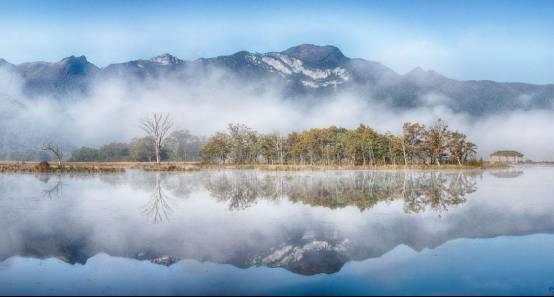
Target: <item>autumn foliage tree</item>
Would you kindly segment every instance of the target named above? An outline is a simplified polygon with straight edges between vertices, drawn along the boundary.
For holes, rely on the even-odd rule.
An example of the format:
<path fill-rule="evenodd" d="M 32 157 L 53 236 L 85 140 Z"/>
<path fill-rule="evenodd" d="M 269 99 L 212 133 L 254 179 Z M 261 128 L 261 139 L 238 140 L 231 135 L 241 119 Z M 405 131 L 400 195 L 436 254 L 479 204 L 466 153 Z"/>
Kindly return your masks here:
<path fill-rule="evenodd" d="M 213 163 L 249 164 L 258 163 L 314 165 L 356 165 L 369 166 L 382 165 L 435 164 L 440 165 L 445 163 L 462 165 L 476 155 L 476 145 L 468 141 L 466 135 L 458 131 L 451 131 L 445 121 L 440 119 L 428 127 L 418 123 L 407 123 L 403 125 L 402 133 L 398 136 L 388 132 L 383 134 L 362 124 L 358 127 L 351 130 L 334 126 L 327 128 L 314 128 L 298 132 L 292 132 L 285 136 L 281 136 L 277 133 L 262 134 L 242 124 L 230 124 L 226 132 L 219 132 L 212 136 L 202 148 L 201 153 L 203 161 Z"/>

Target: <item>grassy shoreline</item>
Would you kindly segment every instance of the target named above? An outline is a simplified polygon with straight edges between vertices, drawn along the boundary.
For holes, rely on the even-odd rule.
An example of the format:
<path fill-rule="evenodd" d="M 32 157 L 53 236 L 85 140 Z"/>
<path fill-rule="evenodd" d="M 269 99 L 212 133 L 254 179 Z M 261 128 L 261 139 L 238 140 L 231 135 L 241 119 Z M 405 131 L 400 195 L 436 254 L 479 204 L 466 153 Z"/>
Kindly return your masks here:
<path fill-rule="evenodd" d="M 329 170 L 468 170 L 483 169 L 506 168 L 510 166 L 506 164 L 486 162 L 478 165 L 464 165 L 462 166 L 450 164 L 440 165 L 388 165 L 366 166 L 338 165 L 294 165 L 280 164 L 276 165 L 266 164 L 213 164 L 186 162 L 164 162 L 159 165 L 147 162 L 64 162 L 61 166 L 56 163 L 51 163 L 47 166 L 38 162 L 0 161 L 0 173 L 111 173 L 124 172 L 129 169 L 135 169 L 156 172 L 169 172 L 207 170 L 239 169 L 258 170 L 276 171 Z"/>

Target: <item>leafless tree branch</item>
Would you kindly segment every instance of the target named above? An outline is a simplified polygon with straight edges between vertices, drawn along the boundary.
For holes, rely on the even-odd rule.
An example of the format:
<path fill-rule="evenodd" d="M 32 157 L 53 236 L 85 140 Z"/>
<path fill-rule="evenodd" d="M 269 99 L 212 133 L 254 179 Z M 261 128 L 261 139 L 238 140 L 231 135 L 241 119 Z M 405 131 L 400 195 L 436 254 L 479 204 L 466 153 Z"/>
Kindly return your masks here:
<path fill-rule="evenodd" d="M 64 155 L 63 151 L 60 145 L 51 143 L 47 143 L 42 145 L 41 149 L 48 152 L 51 152 L 55 157 L 58 161 L 58 165 L 61 165 L 63 161 Z"/>
<path fill-rule="evenodd" d="M 147 119 L 140 123 L 142 130 L 154 141 L 156 160 L 157 164 L 160 164 L 161 158 L 160 156 L 163 143 L 166 137 L 167 137 L 173 126 L 173 122 L 169 114 L 163 113 L 154 113 L 151 118 Z"/>

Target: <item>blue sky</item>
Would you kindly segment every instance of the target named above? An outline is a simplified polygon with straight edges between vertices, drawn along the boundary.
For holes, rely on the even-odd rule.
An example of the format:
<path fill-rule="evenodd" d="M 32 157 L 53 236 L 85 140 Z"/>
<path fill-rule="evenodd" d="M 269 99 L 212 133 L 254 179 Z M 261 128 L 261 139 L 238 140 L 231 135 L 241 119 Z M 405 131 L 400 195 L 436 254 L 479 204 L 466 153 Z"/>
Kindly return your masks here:
<path fill-rule="evenodd" d="M 339 46 L 347 56 L 379 61 L 400 73 L 404 73 L 418 66 L 435 70 L 456 79 L 484 79 L 541 83 L 554 83 L 554 1 L 325 1 L 169 1 L 39 1 L 5 1 L 0 1 L 0 57 L 14 63 L 39 60 L 56 61 L 68 55 L 85 55 L 94 63 L 101 66 L 111 63 L 149 57 L 168 52 L 185 59 L 231 54 L 240 50 L 264 52 L 279 51 L 300 43 L 329 44 Z"/>

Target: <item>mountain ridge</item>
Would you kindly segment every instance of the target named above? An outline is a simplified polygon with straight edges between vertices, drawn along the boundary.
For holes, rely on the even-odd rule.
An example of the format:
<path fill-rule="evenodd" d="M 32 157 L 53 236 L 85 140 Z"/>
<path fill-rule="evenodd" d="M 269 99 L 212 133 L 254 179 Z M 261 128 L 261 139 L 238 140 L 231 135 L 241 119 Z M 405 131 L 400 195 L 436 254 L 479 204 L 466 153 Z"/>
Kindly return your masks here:
<path fill-rule="evenodd" d="M 147 59 L 141 58 L 124 62 L 115 62 L 102 67 L 96 65 L 88 60 L 85 55 L 77 56 L 73 55 L 61 58 L 60 60 L 52 62 L 44 61 L 33 61 L 18 63 L 12 63 L 3 58 L 0 58 L 0 65 L 21 66 L 31 64 L 58 64 L 64 61 L 78 58 L 82 58 L 93 65 L 98 69 L 103 70 L 113 65 L 142 61 L 156 62 L 157 58 L 169 57 L 179 61 L 179 63 L 192 63 L 204 60 L 234 56 L 241 53 L 252 54 L 264 54 L 264 53 L 253 52 L 242 50 L 228 55 L 220 55 L 212 58 L 200 57 L 195 59 L 187 60 L 182 59 L 170 53 L 164 53 Z M 379 64 L 400 76 L 407 76 L 414 72 L 431 72 L 445 77 L 451 80 L 463 82 L 490 82 L 506 84 L 521 84 L 537 86 L 547 86 L 554 85 L 554 83 L 536 83 L 516 81 L 501 81 L 489 79 L 460 79 L 450 78 L 433 69 L 429 69 L 425 70 L 422 66 L 417 66 L 411 70 L 403 74 L 397 72 L 379 62 L 362 58 L 357 58 L 347 57 L 343 55 L 346 58 L 352 61 L 361 61 Z M 294 48 L 306 45 L 320 47 L 332 47 L 337 49 L 342 54 L 339 48 L 331 45 L 319 46 L 311 44 L 304 44 L 289 48 L 281 52 L 266 52 L 265 54 L 284 53 Z"/>
<path fill-rule="evenodd" d="M 98 67 L 87 60 L 86 56 L 69 56 L 57 62 L 36 62 L 12 64 L 0 58 L 0 66 L 16 72 L 23 79 L 25 94 L 32 96 L 49 96 L 61 99 L 87 93 L 93 83 L 99 79 L 150 80 L 174 77 L 185 81 L 192 76 L 201 76 L 211 69 L 221 68 L 236 76 L 239 80 L 264 82 L 267 78 L 282 82 L 285 87 L 285 96 L 299 98 L 306 95 L 317 98 L 331 96 L 343 90 L 353 91 L 359 96 L 368 100 L 376 100 L 396 108 L 416 108 L 428 104 L 427 96 L 441 96 L 448 99 L 442 103 L 455 112 L 463 112 L 473 115 L 481 115 L 513 110 L 552 109 L 554 104 L 554 84 L 536 84 L 517 82 L 498 82 L 490 80 L 454 80 L 433 70 L 423 70 L 420 66 L 407 73 L 401 75 L 380 62 L 345 56 L 339 48 L 331 45 L 320 46 L 311 44 L 301 44 L 279 52 L 260 53 L 245 51 L 240 51 L 233 54 L 193 60 L 183 60 L 168 53 L 147 59 L 140 59 Z M 192 73 L 182 75 L 188 69 L 193 69 Z"/>

